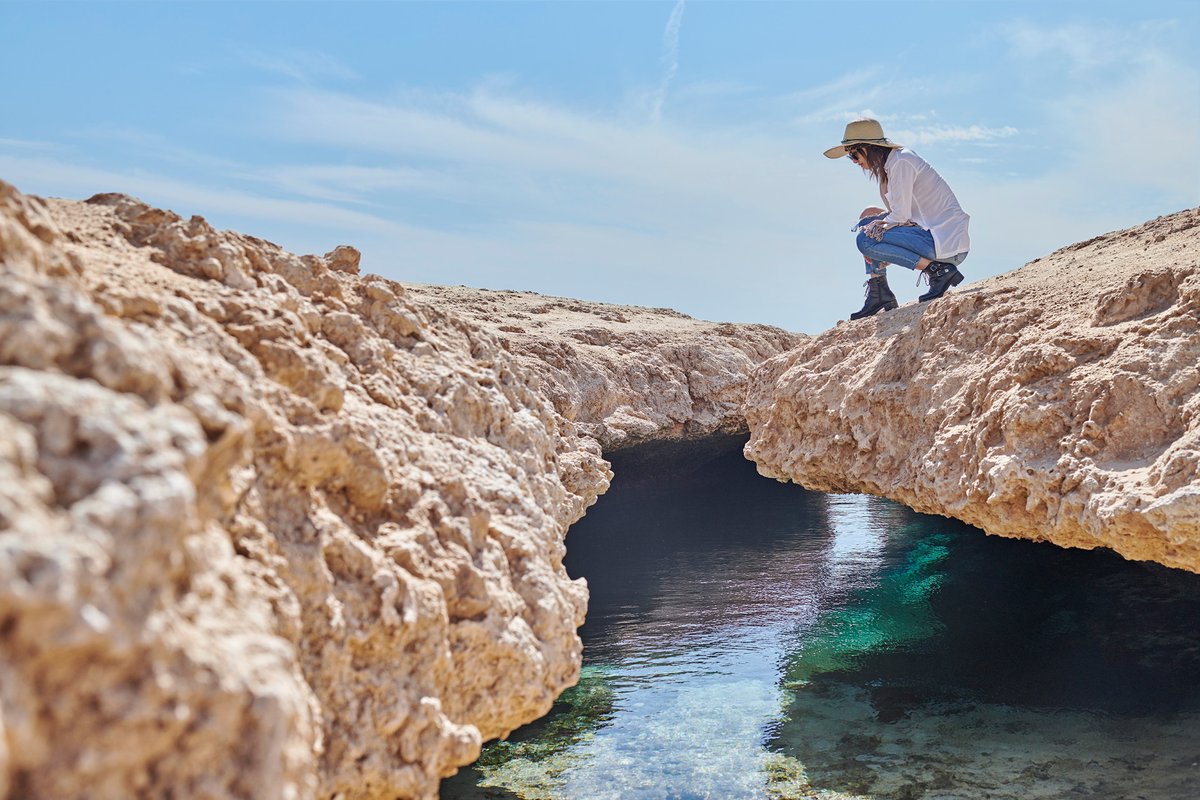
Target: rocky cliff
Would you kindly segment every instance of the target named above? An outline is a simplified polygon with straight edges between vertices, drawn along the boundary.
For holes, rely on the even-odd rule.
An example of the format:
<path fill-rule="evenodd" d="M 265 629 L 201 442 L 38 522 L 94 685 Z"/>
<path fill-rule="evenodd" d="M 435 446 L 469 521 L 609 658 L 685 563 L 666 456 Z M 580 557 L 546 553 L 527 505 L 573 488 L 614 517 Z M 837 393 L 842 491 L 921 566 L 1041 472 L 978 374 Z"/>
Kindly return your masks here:
<path fill-rule="evenodd" d="M 82 203 L 28 198 L 0 182 L 0 740 L 0 797 L 431 797 L 440 777 L 475 758 L 481 742 L 535 718 L 578 676 L 586 587 L 562 569 L 564 532 L 607 487 L 611 474 L 600 450 L 654 437 L 698 436 L 744 426 L 737 408 L 750 366 L 798 341 L 772 329 L 708 326 L 669 312 L 650 312 L 520 295 L 406 288 L 376 276 L 359 277 L 357 252 L 342 247 L 323 257 L 296 257 L 271 244 L 109 194 Z M 545 325 L 511 330 L 525 313 Z M 604 356 L 604 337 L 613 337 L 622 355 Z"/>
<path fill-rule="evenodd" d="M 562 415 L 602 444 L 606 455 L 649 442 L 691 441 L 716 436 L 745 434 L 747 429 L 742 407 L 751 370 L 762 361 L 798 346 L 808 338 L 769 326 L 704 322 L 669 309 L 632 308 L 514 291 L 490 291 L 459 287 L 409 285 L 410 296 L 451 309 L 493 335 L 540 379 L 540 386 Z"/>
<path fill-rule="evenodd" d="M 1200 571 L 1200 209 L 1064 249 L 1006 276 L 964 286 L 934 304 L 909 306 L 808 339 L 761 326 L 715 325 L 660 309 L 632 309 L 512 292 L 410 286 L 358 273 L 358 253 L 342 247 L 322 257 L 303 256 L 112 194 L 83 203 L 39 200 L 0 186 L 0 797 L 431 797 L 441 776 L 476 757 L 480 743 L 540 715 L 578 674 L 586 587 L 562 569 L 564 531 L 609 484 L 604 454 L 651 442 L 695 440 L 752 429 L 748 453 L 765 473 L 824 490 L 873 492 L 1001 534 L 1093 547 Z"/>
<path fill-rule="evenodd" d="M 746 412 L 753 436 L 745 451 L 763 474 L 824 491 L 868 493 L 888 497 L 924 512 L 953 516 L 992 533 L 1085 548 L 1108 547 L 1127 557 L 1200 572 L 1200 209 L 1193 209 L 1068 247 L 995 279 L 965 284 L 934 303 L 909 305 L 859 322 L 844 323 L 762 366 L 753 377 Z"/>

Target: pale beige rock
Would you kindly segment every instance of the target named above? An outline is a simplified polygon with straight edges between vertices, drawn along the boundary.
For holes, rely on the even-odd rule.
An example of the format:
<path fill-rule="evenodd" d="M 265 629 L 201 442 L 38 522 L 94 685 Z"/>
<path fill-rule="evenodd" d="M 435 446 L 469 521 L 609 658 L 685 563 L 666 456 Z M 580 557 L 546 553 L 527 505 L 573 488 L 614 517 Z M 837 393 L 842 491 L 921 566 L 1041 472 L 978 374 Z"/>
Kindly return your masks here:
<path fill-rule="evenodd" d="M 562 570 L 563 533 L 608 484 L 601 450 L 742 431 L 746 372 L 767 357 L 746 404 L 761 470 L 831 491 L 869 491 L 1006 534 L 1047 539 L 1200 570 L 1198 347 L 1200 212 L 1192 211 L 1069 248 L 1011 275 L 959 289 L 931 306 L 909 307 L 808 340 L 768 327 L 707 324 L 663 309 L 634 309 L 517 293 L 400 285 L 360 271 L 353 247 L 305 257 L 111 194 L 83 203 L 37 200 L 0 186 L 0 797 L 432 797 L 440 776 L 473 759 L 481 743 L 541 714 L 578 674 L 586 588 Z"/>
<path fill-rule="evenodd" d="M 597 446 L 557 414 L 495 338 L 380 278 L 356 276 L 358 253 L 341 247 L 325 258 L 293 256 L 272 245 L 110 195 L 84 203 L 36 200 L 0 183 L 0 764 L 0 797 L 433 797 L 440 777 L 475 758 L 481 742 L 539 716 L 578 675 L 586 586 L 562 568 L 564 531 L 606 487 L 610 474 Z"/>
<path fill-rule="evenodd" d="M 1004 276 L 964 285 L 931 304 L 914 304 L 861 321 L 842 324 L 762 366 L 753 378 L 746 411 L 753 436 L 745 451 L 763 474 L 824 491 L 869 493 L 889 497 L 924 512 L 952 516 L 996 534 L 1085 548 L 1108 547 L 1127 557 L 1200 572 L 1200 209 L 1193 209 L 1071 246 Z"/>
<path fill-rule="evenodd" d="M 577 679 L 586 588 L 562 570 L 564 531 L 606 487 L 610 476 L 596 440 L 613 449 L 653 439 L 688 439 L 745 429 L 740 410 L 750 367 L 800 340 L 775 328 L 706 324 L 663 309 L 634 309 L 518 294 L 403 286 L 359 271 L 360 254 L 345 245 L 322 257 L 295 257 L 259 239 L 214 230 L 198 217 L 188 221 L 120 195 L 100 195 L 85 204 L 25 197 L 0 183 L 0 544 L 0 797 L 431 797 L 441 776 L 476 757 L 480 743 L 545 713 L 557 693 Z M 533 316 L 527 336 L 512 323 Z"/>
<path fill-rule="evenodd" d="M 747 430 L 742 410 L 749 372 L 762 361 L 799 345 L 807 337 L 770 326 L 705 322 L 668 309 L 631 307 L 544 296 L 528 292 L 483 290 L 461 287 L 408 285 L 411 295 L 450 309 L 492 333 L 542 380 L 542 390 L 552 399 L 557 410 L 602 444 L 606 454 L 649 442 L 693 440 L 723 434 L 744 434 Z"/>

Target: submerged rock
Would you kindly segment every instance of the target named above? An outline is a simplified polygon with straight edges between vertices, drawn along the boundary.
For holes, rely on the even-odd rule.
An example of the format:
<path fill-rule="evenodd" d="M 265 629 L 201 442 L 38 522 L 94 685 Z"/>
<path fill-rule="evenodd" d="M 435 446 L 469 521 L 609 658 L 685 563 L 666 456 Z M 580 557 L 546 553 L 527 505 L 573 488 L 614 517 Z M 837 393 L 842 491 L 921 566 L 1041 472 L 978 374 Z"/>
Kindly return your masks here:
<path fill-rule="evenodd" d="M 1085 548 L 1108 547 L 1127 557 L 1200 572 L 1200 209 L 1192 209 L 1067 247 L 1011 273 L 962 287 L 936 302 L 910 305 L 863 321 L 840 325 L 760 367 L 753 377 L 746 410 L 752 436 L 745 451 L 763 474 L 823 491 L 867 493 L 891 498 L 923 512 L 952 516 L 992 533 Z"/>

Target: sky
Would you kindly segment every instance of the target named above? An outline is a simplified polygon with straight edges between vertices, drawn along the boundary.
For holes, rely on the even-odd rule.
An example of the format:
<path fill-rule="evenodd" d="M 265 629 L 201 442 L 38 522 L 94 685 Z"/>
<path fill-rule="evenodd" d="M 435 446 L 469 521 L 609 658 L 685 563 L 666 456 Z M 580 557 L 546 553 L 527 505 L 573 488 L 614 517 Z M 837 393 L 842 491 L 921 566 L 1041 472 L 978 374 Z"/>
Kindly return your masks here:
<path fill-rule="evenodd" d="M 19 2 L 0 2 L 0 177 L 25 193 L 82 199 L 101 192 L 123 192 L 178 213 L 270 240 L 298 253 L 325 253 L 344 243 L 363 251 L 362 270 L 396 280 L 518 290 L 631 305 L 674 308 L 705 320 L 767 323 L 807 334 L 823 331 L 862 305 L 863 266 L 849 229 L 863 207 L 879 204 L 877 189 L 849 160 L 827 160 L 821 153 L 840 141 L 846 121 L 865 115 L 880 119 L 889 138 L 917 150 L 946 179 L 971 217 L 971 254 L 961 268 L 970 281 L 1005 272 L 1070 243 L 1200 204 L 1200 4 L 1167 2 L 675 2 Z M 890 283 L 903 303 L 919 295 L 913 273 L 893 266 Z"/>

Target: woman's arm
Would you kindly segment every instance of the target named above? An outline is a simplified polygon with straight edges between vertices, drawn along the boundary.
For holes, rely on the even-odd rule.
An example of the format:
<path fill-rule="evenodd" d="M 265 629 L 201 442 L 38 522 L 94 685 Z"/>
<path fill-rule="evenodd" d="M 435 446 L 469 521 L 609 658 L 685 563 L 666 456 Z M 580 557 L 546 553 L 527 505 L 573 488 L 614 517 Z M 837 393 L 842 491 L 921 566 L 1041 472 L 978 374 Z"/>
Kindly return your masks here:
<path fill-rule="evenodd" d="M 916 175 L 916 167 L 909 160 L 898 157 L 902 154 L 895 154 L 887 171 L 888 183 L 886 194 L 886 200 L 891 212 L 884 220 L 888 227 L 910 223 L 912 218 L 913 187 Z"/>

